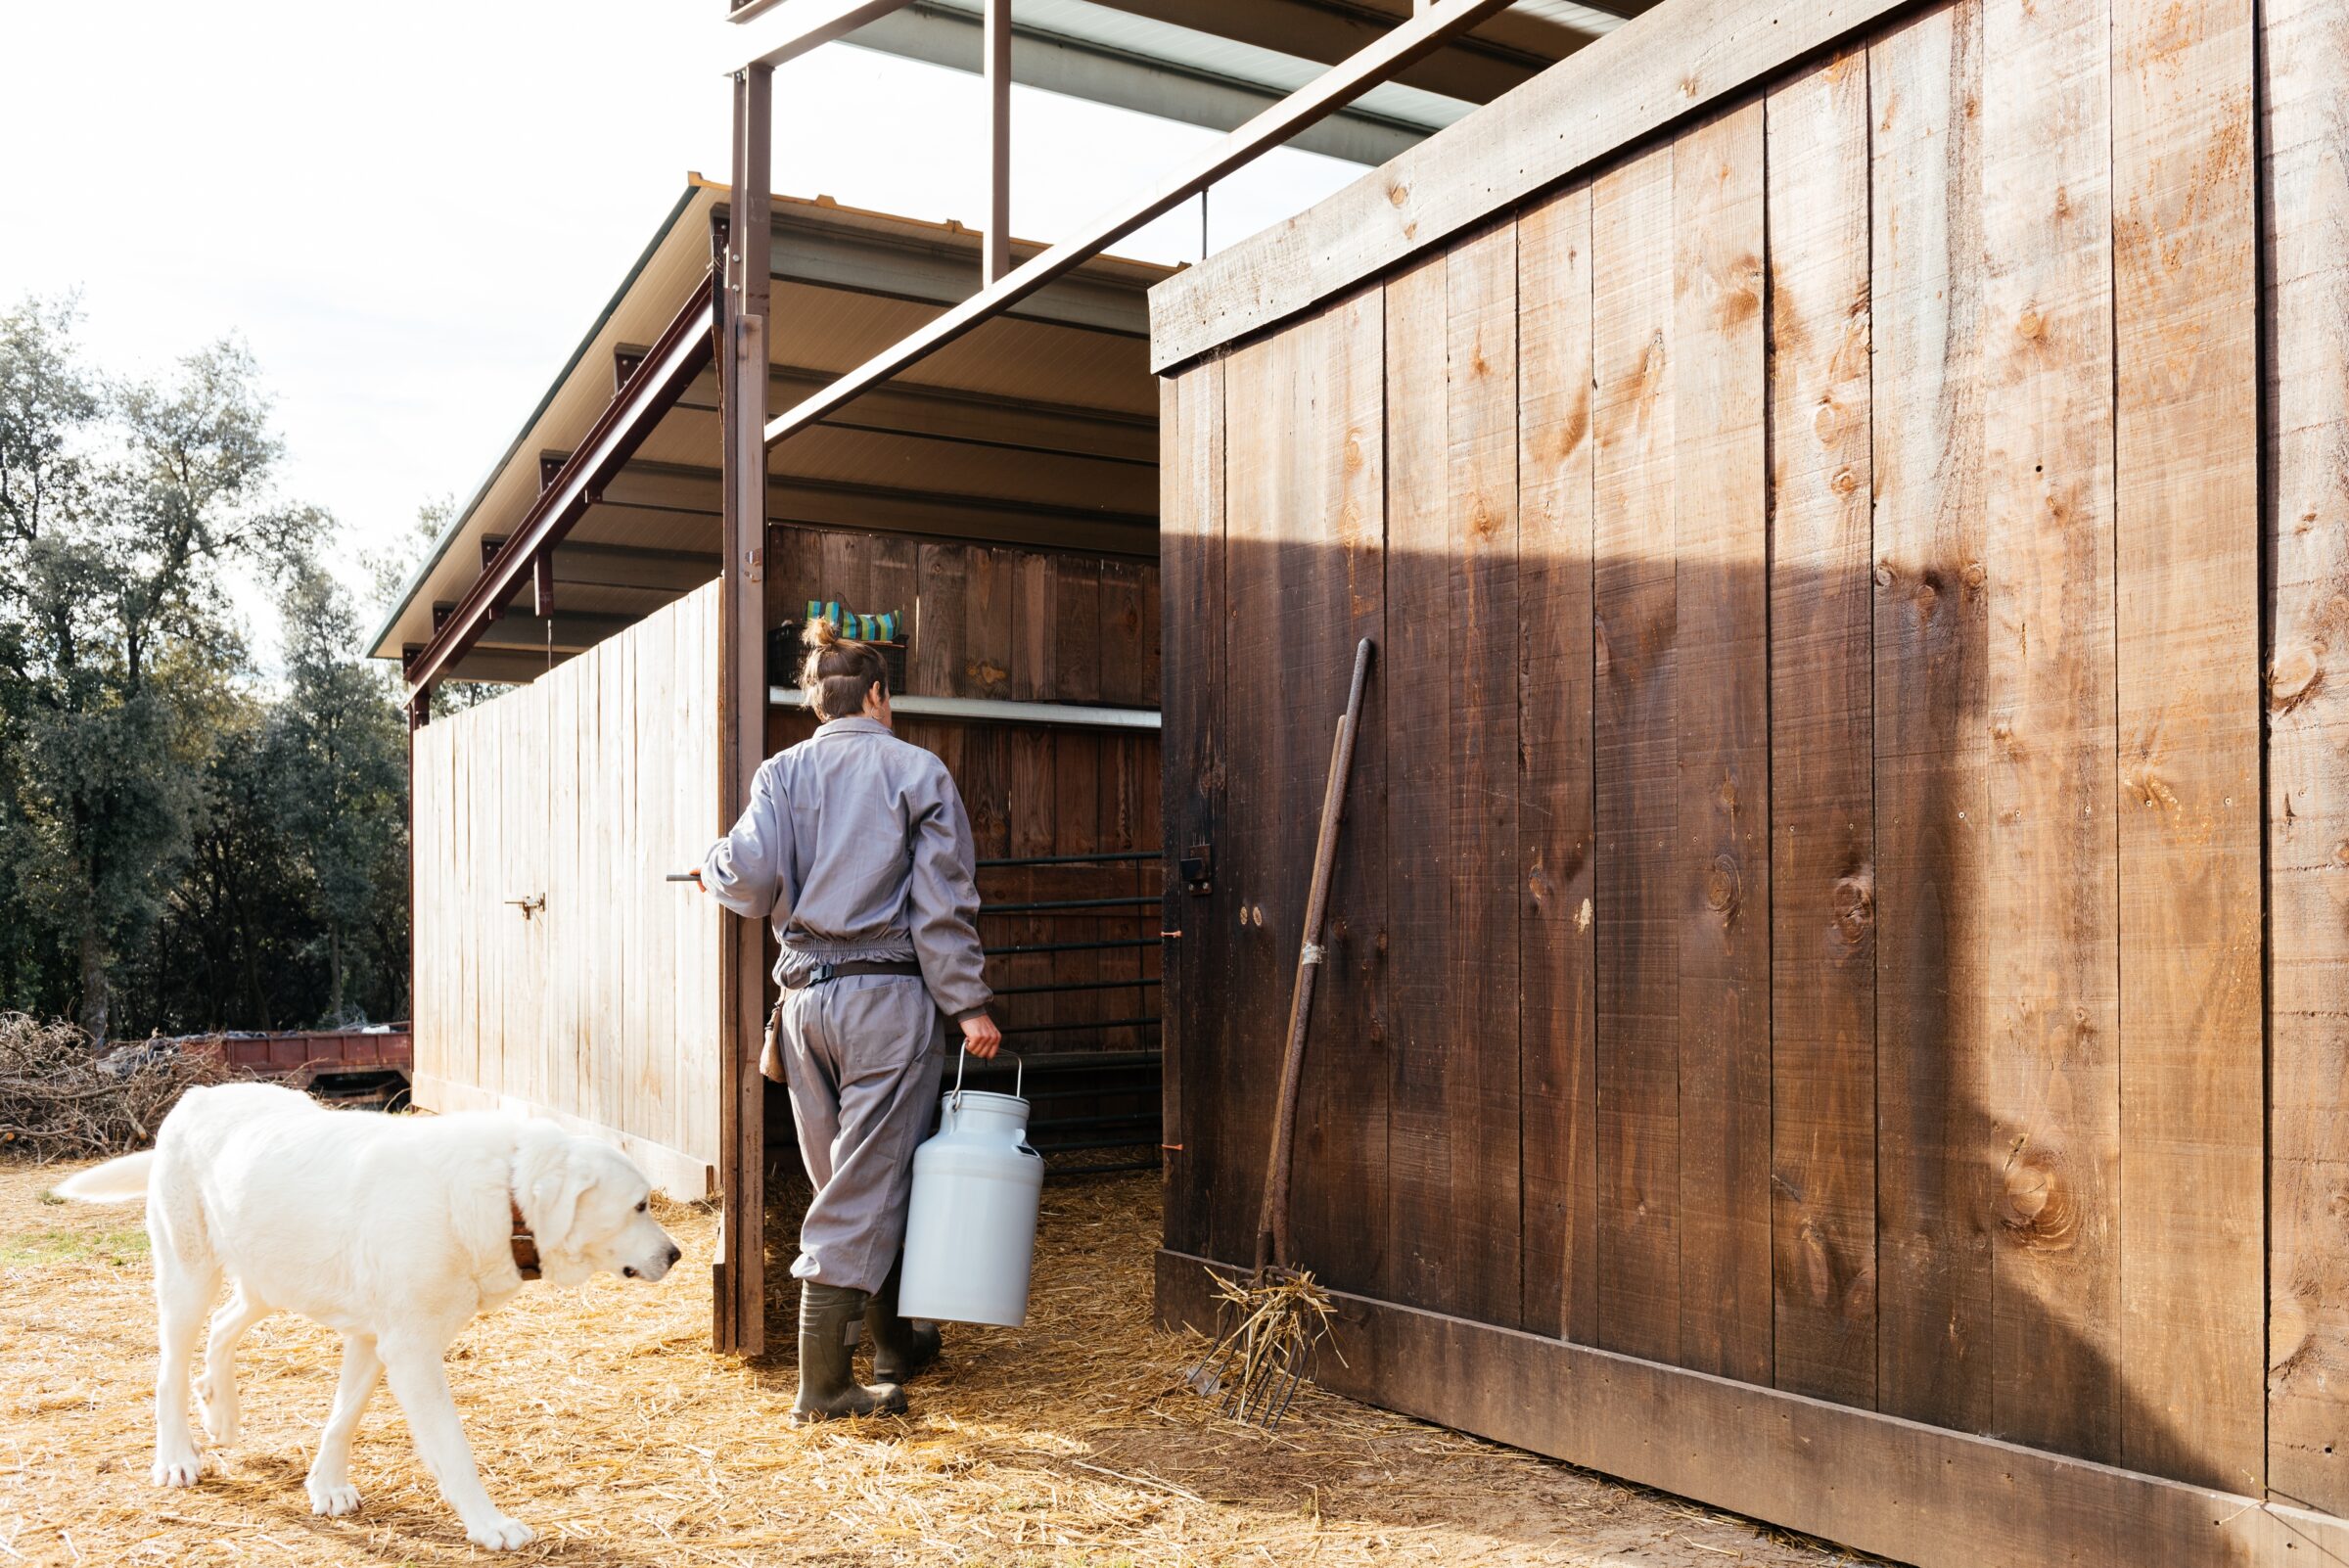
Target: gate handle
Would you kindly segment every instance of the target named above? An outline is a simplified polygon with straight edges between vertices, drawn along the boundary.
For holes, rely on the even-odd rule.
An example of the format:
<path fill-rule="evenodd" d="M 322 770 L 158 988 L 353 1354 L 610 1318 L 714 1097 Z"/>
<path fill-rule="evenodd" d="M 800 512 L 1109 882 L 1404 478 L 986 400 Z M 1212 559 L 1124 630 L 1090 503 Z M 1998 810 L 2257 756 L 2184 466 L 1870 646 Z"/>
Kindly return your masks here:
<path fill-rule="evenodd" d="M 956 1110 L 960 1109 L 963 1086 L 963 1071 L 969 1057 L 967 1046 L 957 1052 L 957 1074 L 951 1096 L 951 1105 Z M 1024 1062 L 1017 1053 L 999 1049 L 999 1054 L 1010 1056 L 1015 1064 L 1015 1098 L 1024 1098 Z"/>

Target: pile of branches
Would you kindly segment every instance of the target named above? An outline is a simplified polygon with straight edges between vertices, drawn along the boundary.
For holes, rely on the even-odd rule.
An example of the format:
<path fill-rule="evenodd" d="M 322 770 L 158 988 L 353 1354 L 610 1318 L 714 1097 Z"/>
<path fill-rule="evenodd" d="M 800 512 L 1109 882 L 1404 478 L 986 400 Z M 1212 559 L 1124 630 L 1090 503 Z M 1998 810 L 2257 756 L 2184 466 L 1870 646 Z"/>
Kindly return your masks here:
<path fill-rule="evenodd" d="M 45 1022 L 20 1012 L 0 1012 L 0 1153 L 43 1162 L 63 1158 L 92 1158 L 130 1151 L 150 1144 L 164 1115 L 188 1088 L 224 1081 L 229 1075 L 219 1054 L 200 1049 L 127 1047 L 102 1056 L 82 1030 L 64 1022 Z"/>

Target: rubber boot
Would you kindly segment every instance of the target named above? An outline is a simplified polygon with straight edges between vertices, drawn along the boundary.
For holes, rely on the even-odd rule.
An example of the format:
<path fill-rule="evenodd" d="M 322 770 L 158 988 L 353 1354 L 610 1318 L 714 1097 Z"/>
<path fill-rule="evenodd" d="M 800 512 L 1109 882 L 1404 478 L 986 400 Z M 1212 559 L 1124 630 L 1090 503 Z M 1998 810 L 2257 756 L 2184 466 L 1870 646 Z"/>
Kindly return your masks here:
<path fill-rule="evenodd" d="M 877 1383 L 901 1384 L 911 1380 L 938 1359 L 943 1339 L 937 1326 L 920 1327 L 898 1314 L 898 1303 L 903 1261 L 900 1255 L 881 1288 L 865 1311 L 865 1327 L 874 1344 L 872 1359 L 873 1375 Z"/>
<path fill-rule="evenodd" d="M 852 1377 L 852 1333 L 868 1303 L 866 1292 L 809 1282 L 803 1284 L 799 1337 L 800 1387 L 791 1417 L 795 1426 L 845 1416 L 902 1413 L 907 1407 L 903 1390 L 891 1384 L 871 1387 L 856 1384 Z"/>

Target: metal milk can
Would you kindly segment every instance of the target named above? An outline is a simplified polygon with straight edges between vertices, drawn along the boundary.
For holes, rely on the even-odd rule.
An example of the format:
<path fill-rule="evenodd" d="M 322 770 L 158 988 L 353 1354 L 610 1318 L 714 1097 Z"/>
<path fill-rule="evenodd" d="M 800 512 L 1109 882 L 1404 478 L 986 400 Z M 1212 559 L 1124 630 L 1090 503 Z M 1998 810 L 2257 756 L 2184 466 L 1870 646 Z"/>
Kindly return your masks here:
<path fill-rule="evenodd" d="M 1025 1143 L 1030 1108 L 1023 1096 L 1025 1065 L 1016 1058 L 1015 1091 L 1011 1095 L 963 1089 L 961 1079 L 966 1053 L 958 1051 L 956 1084 L 942 1100 L 941 1129 L 916 1150 L 898 1309 L 906 1318 L 1017 1327 L 1025 1321 L 1043 1170 L 1042 1157 Z"/>

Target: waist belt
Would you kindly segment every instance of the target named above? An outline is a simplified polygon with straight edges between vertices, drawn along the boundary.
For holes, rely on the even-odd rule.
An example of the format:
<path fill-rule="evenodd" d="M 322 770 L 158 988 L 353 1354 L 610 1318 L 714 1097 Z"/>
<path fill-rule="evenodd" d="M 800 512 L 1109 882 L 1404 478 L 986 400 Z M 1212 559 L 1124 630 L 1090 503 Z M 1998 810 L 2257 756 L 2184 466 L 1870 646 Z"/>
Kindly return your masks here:
<path fill-rule="evenodd" d="M 913 960 L 862 960 L 832 963 L 817 962 L 798 985 L 789 989 L 804 989 L 841 978 L 873 975 L 898 976 L 919 978 L 922 972 L 919 963 Z"/>

